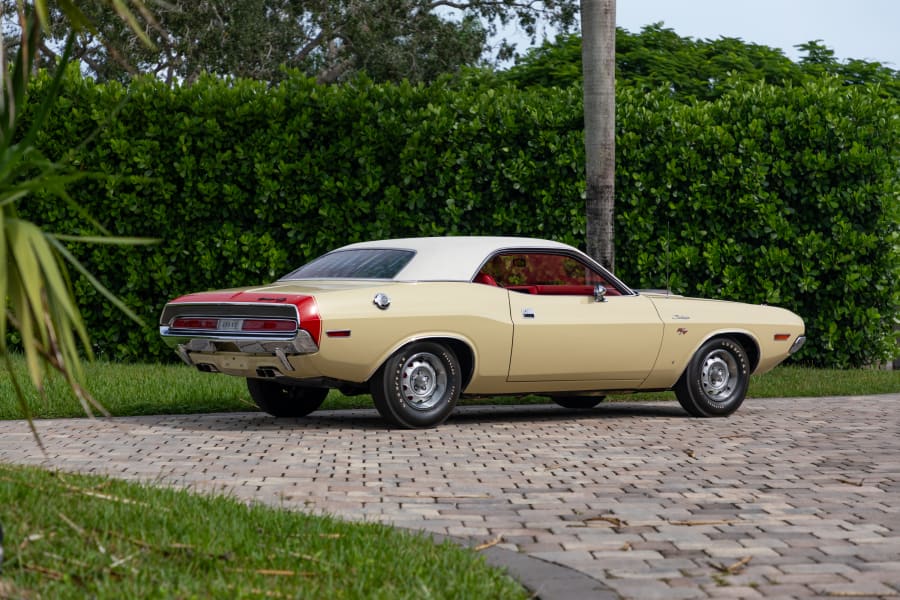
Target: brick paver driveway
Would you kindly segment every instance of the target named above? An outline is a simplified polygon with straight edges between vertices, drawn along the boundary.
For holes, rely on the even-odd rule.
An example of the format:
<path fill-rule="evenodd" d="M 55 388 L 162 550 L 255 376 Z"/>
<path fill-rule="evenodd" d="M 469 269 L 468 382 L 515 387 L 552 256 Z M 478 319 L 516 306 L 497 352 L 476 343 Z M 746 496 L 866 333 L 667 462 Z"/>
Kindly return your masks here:
<path fill-rule="evenodd" d="M 258 413 L 81 420 L 42 421 L 37 425 L 52 458 L 45 463 L 22 422 L 0 423 L 0 461 L 35 464 L 226 492 L 248 499 L 452 535 L 501 540 L 506 547 L 579 570 L 599 580 L 623 598 L 900 597 L 900 394 L 854 398 L 750 400 L 730 419 L 688 419 L 675 403 L 603 405 L 586 413 L 554 407 L 465 407 L 439 429 L 420 431 L 386 430 L 374 411 L 326 412 L 300 420 L 276 420 Z"/>

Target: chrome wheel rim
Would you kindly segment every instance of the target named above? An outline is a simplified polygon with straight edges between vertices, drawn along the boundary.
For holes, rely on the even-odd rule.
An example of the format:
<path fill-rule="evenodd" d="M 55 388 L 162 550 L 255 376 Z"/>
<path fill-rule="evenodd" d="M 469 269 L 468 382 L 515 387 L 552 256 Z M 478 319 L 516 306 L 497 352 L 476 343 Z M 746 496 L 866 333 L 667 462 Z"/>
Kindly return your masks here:
<path fill-rule="evenodd" d="M 429 410 L 433 408 L 444 398 L 447 388 L 448 374 L 445 366 L 438 357 L 430 353 L 419 353 L 407 358 L 401 369 L 401 393 L 404 401 L 409 406 L 417 410 Z"/>
<path fill-rule="evenodd" d="M 740 379 L 738 362 L 732 354 L 724 350 L 717 350 L 707 355 L 703 362 L 700 375 L 701 386 L 707 397 L 714 401 L 724 401 L 730 398 L 737 387 Z"/>

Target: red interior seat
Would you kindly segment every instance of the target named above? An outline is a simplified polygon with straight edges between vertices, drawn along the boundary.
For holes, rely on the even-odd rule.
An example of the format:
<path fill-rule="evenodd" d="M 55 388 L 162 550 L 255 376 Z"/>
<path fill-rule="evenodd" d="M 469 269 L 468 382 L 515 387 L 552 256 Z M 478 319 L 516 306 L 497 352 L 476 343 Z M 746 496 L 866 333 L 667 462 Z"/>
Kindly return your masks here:
<path fill-rule="evenodd" d="M 495 279 L 491 275 L 482 272 L 475 277 L 474 282 L 477 283 L 499 287 L 499 285 Z"/>

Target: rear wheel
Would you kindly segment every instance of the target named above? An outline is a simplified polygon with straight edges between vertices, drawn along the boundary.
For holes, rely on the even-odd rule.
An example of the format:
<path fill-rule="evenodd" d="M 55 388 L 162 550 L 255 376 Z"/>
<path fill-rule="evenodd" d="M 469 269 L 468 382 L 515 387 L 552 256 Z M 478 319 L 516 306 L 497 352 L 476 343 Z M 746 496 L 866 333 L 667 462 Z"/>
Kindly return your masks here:
<path fill-rule="evenodd" d="M 554 396 L 550 398 L 557 404 L 565 408 L 584 410 L 594 408 L 604 400 L 606 396 Z"/>
<path fill-rule="evenodd" d="M 251 397 L 261 410 L 275 417 L 301 417 L 309 415 L 321 406 L 328 394 L 328 388 L 286 386 L 275 382 L 251 378 L 247 378 L 247 386 Z"/>
<path fill-rule="evenodd" d="M 389 358 L 372 380 L 371 388 L 374 404 L 383 418 L 393 424 L 406 428 L 424 428 L 436 426 L 444 421 L 452 413 L 460 394 L 462 381 L 459 362 L 453 350 L 439 343 L 431 342 L 414 342 L 402 348 Z"/>
<path fill-rule="evenodd" d="M 749 382 L 749 360 L 746 352 L 740 344 L 731 338 L 715 338 L 702 345 L 692 358 L 674 389 L 677 398 L 682 407 L 691 415 L 697 417 L 721 417 L 730 415 L 738 409 L 745 398 Z"/>

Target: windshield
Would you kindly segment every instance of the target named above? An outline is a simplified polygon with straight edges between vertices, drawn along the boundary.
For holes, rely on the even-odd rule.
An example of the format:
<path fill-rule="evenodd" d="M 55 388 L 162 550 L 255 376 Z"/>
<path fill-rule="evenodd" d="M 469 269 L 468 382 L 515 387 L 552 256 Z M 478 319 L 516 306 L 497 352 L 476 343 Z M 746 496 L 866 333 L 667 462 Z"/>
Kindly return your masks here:
<path fill-rule="evenodd" d="M 282 280 L 335 278 L 364 279 L 392 279 L 404 268 L 416 253 L 411 250 L 385 249 L 356 249 L 334 251 L 316 259 L 283 277 Z"/>

